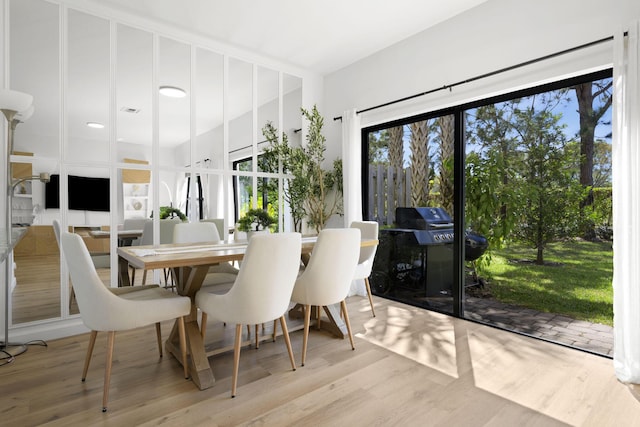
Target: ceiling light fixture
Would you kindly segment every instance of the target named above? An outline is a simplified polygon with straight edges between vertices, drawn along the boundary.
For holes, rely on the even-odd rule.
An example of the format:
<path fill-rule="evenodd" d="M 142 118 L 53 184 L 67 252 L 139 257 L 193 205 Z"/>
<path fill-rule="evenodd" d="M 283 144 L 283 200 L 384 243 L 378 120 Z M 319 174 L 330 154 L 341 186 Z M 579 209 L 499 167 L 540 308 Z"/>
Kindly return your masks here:
<path fill-rule="evenodd" d="M 182 89 L 178 87 L 172 86 L 160 86 L 159 91 L 162 95 L 175 98 L 182 98 L 186 96 L 186 92 Z"/>
<path fill-rule="evenodd" d="M 104 128 L 104 125 L 100 123 L 96 122 L 87 122 L 86 125 L 91 128 L 100 129 Z"/>

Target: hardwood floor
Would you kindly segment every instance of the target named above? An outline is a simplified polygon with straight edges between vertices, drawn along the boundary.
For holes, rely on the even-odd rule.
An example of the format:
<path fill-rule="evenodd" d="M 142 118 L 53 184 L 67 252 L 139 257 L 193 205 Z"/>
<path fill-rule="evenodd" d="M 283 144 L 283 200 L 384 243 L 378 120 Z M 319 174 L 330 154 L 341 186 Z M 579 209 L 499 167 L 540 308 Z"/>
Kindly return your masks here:
<path fill-rule="evenodd" d="M 15 257 L 16 268 L 15 272 L 17 284 L 11 295 L 12 301 L 12 324 L 17 324 L 52 318 L 61 317 L 60 294 L 60 259 L 58 254 L 40 255 L 28 255 L 22 254 Z M 110 284 L 110 268 L 98 267 L 97 271 L 104 284 Z M 69 303 L 69 314 L 79 314 L 76 301 L 72 298 L 64 303 Z M 142 284 L 143 270 L 138 270 L 135 279 L 135 285 Z M 153 272 L 148 273 L 147 283 L 153 283 Z"/>
<path fill-rule="evenodd" d="M 217 381 L 213 387 L 202 391 L 183 378 L 181 366 L 169 354 L 159 361 L 153 327 L 117 334 L 108 413 L 101 413 L 106 334 L 99 334 L 86 383 L 80 381 L 88 334 L 51 341 L 48 348 L 32 347 L 11 364 L 0 367 L 0 424 L 17 426 L 158 425 L 183 426 L 290 425 L 339 426 L 386 425 L 500 426 L 523 425 L 640 426 L 640 403 L 634 395 L 635 390 L 616 381 L 612 360 L 375 297 L 377 317 L 372 319 L 366 297 L 351 297 L 347 302 L 356 337 L 356 351 L 351 351 L 348 341 L 335 338 L 323 331 L 311 330 L 307 364 L 292 372 L 283 340 L 262 342 L 259 349 L 243 347 L 237 398 L 230 398 L 232 352 L 209 357 Z M 207 337 L 218 334 L 230 339 L 235 327 L 209 323 Z M 291 333 L 296 359 L 299 366 L 302 331 Z M 168 336 L 171 324 L 163 324 L 163 336 Z"/>

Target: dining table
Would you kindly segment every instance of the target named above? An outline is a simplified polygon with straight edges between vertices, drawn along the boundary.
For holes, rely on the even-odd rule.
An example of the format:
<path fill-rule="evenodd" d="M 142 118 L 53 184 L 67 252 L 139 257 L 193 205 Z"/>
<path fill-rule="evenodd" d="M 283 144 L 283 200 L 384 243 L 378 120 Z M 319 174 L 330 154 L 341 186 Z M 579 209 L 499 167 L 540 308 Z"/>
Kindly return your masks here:
<path fill-rule="evenodd" d="M 142 246 L 118 246 L 119 286 L 130 286 L 129 266 L 139 269 L 170 269 L 178 294 L 191 298 L 191 312 L 185 319 L 185 326 L 188 360 L 182 360 L 179 344 L 178 322 L 175 323 L 165 345 L 166 350 L 170 353 L 182 364 L 188 363 L 191 380 L 202 390 L 212 387 L 215 381 L 198 321 L 195 297 L 212 265 L 242 260 L 248 246 L 248 242 L 231 241 L 216 243 L 205 242 L 199 243 L 146 245 Z M 339 305 L 324 307 L 328 320 L 321 319 L 317 316 L 312 316 L 320 321 L 315 325 L 341 338 L 348 336 L 346 326 L 340 315 Z M 303 264 L 309 259 L 318 236 L 302 236 L 301 255 Z M 302 307 L 296 306 L 289 311 L 290 318 L 302 318 Z M 360 242 L 363 247 L 377 245 L 378 239 L 364 239 Z"/>
<path fill-rule="evenodd" d="M 123 229 L 117 231 L 118 246 L 131 246 L 133 241 L 140 238 L 143 233 L 143 229 Z M 89 234 L 94 238 L 101 239 L 108 239 L 112 234 L 110 230 L 90 230 Z"/>

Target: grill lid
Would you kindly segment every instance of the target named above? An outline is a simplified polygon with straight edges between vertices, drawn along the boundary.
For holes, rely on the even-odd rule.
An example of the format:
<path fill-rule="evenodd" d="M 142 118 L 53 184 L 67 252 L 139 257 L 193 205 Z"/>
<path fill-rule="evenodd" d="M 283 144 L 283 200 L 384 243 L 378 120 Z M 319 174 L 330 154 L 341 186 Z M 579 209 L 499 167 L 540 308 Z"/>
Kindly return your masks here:
<path fill-rule="evenodd" d="M 425 230 L 436 228 L 446 228 L 453 227 L 452 219 L 444 209 L 440 207 L 398 207 L 396 210 L 396 221 L 398 228 Z"/>

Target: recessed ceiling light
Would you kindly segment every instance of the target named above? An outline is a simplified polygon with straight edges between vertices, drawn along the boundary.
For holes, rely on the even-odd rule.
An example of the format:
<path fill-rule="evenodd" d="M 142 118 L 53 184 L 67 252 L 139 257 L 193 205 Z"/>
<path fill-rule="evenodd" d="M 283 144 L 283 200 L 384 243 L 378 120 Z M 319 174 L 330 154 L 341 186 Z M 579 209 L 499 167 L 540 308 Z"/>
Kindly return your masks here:
<path fill-rule="evenodd" d="M 104 125 L 100 123 L 96 122 L 87 122 L 86 125 L 91 128 L 100 129 L 104 128 Z"/>
<path fill-rule="evenodd" d="M 159 88 L 159 92 L 163 95 L 170 97 L 177 98 L 181 98 L 186 96 L 186 92 L 182 89 L 177 87 L 171 86 L 162 86 Z"/>

